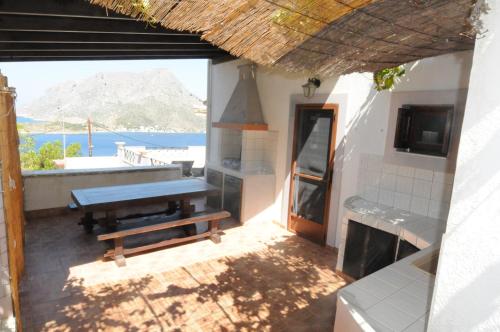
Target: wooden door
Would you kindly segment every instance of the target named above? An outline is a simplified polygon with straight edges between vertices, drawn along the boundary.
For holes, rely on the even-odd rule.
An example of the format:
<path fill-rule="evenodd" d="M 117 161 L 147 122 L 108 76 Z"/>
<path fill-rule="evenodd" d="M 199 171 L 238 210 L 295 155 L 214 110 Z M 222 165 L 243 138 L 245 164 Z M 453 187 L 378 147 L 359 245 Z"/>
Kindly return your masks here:
<path fill-rule="evenodd" d="M 333 170 L 333 163 L 335 148 L 336 120 L 338 105 L 329 104 L 319 105 L 306 104 L 296 106 L 295 125 L 291 171 L 291 178 L 288 229 L 303 237 L 320 244 L 325 244 L 328 225 L 328 218 Z"/>

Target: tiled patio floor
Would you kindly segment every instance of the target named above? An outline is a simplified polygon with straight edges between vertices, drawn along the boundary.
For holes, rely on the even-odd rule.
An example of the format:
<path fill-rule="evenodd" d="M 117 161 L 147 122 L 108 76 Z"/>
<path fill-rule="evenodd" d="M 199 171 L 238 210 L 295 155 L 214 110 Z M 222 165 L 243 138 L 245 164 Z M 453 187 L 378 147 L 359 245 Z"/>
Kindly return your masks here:
<path fill-rule="evenodd" d="M 206 240 L 127 258 L 127 266 L 119 269 L 113 261 L 101 261 L 106 245 L 97 241 L 95 235 L 86 235 L 76 222 L 67 218 L 39 219 L 26 225 L 26 271 L 21 292 L 23 316 L 26 331 L 332 331 L 335 312 L 336 292 L 345 282 L 334 273 L 336 258 L 334 252 L 297 237 L 271 223 L 247 225 L 224 230 L 220 245 Z"/>

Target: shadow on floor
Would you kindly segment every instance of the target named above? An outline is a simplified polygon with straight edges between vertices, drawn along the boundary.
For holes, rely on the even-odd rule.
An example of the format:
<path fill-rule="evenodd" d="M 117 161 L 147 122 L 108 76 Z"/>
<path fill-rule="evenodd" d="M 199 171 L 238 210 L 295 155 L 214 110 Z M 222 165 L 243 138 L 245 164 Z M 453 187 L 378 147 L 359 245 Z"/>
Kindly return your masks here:
<path fill-rule="evenodd" d="M 333 252 L 294 236 L 283 236 L 259 249 L 234 257 L 229 251 L 225 257 L 202 261 L 156 274 L 153 266 L 144 273 L 144 277 L 95 285 L 90 287 L 84 285 L 84 280 L 70 276 L 67 266 L 71 266 L 72 262 L 60 263 L 61 267 L 33 263 L 33 258 L 28 262 L 34 275 L 28 276 L 22 295 L 24 318 L 27 331 L 94 331 L 98 330 L 131 331 L 331 331 L 333 326 L 337 290 L 346 283 L 334 273 L 336 258 Z M 75 258 L 74 262 L 88 261 L 98 253 L 87 254 L 85 259 Z M 59 258 L 66 256 L 59 252 Z"/>

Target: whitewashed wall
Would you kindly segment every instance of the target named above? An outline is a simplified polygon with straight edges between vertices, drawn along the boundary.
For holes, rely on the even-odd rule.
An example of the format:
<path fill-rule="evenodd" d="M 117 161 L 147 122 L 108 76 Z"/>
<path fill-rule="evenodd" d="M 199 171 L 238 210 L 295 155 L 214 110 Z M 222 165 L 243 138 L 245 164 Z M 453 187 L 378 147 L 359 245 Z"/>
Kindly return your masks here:
<path fill-rule="evenodd" d="M 177 165 L 169 165 L 160 167 L 145 167 L 123 168 L 103 170 L 81 171 L 71 171 L 65 170 L 45 171 L 23 172 L 24 188 L 24 203 L 25 211 L 43 210 L 48 209 L 65 207 L 72 202 L 71 195 L 71 190 L 94 187 L 120 185 L 148 182 L 172 180 L 181 178 L 181 168 Z"/>
<path fill-rule="evenodd" d="M 486 35 L 476 41 L 469 90 L 460 143 L 449 217 L 446 232 L 443 237 L 435 286 L 431 308 L 428 331 L 500 331 L 500 204 L 500 97 L 498 81 L 500 74 L 500 5 L 499 1 L 488 1 L 490 12 L 482 18 Z"/>
<path fill-rule="evenodd" d="M 3 194 L 0 185 L 0 331 L 14 331 L 14 322 L 10 284 L 10 275 L 9 271 L 7 247 L 6 229 L 3 200 Z M 0 173 L 0 184 L 1 182 L 1 171 Z"/>
<path fill-rule="evenodd" d="M 392 135 L 388 131 L 391 112 L 391 102 L 394 95 L 399 96 L 398 102 L 405 102 L 405 96 L 413 97 L 413 92 L 425 95 L 427 92 L 437 96 L 454 93 L 459 96 L 458 90 L 467 88 L 471 57 L 471 52 L 464 52 L 424 60 L 407 65 L 408 73 L 393 92 L 378 92 L 373 89 L 371 73 L 359 73 L 323 80 L 313 99 L 303 98 L 301 85 L 305 83 L 307 77 L 283 73 L 259 67 L 257 71 L 257 82 L 265 119 L 270 129 L 277 132 L 276 179 L 275 199 L 273 203 L 275 220 L 286 226 L 289 191 L 289 179 L 295 105 L 302 103 L 339 103 L 339 109 L 336 145 L 336 154 L 327 244 L 335 246 L 340 242 L 340 235 L 336 231 L 342 212 L 342 202 L 348 197 L 358 193 L 358 177 L 361 154 L 386 155 L 386 144 L 392 144 L 388 138 Z M 211 121 L 218 121 L 237 82 L 238 76 L 237 66 L 242 61 L 234 61 L 217 65 L 211 66 L 209 75 L 210 81 L 209 86 Z M 217 161 L 219 143 L 216 129 L 211 129 L 209 160 Z M 427 165 L 426 157 L 403 156 L 390 161 L 396 165 L 417 162 Z"/>

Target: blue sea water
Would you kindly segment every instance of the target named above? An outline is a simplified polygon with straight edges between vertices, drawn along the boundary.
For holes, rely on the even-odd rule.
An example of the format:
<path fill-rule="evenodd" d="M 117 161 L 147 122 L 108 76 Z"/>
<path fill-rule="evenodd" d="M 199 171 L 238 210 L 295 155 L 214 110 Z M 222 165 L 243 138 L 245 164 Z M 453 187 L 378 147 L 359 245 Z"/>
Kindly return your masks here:
<path fill-rule="evenodd" d="M 121 132 L 117 133 L 105 132 L 92 133 L 93 145 L 93 156 L 111 156 L 116 155 L 116 146 L 115 142 L 119 141 L 124 142 L 129 146 L 145 146 L 148 148 L 168 148 L 175 147 L 202 146 L 206 145 L 206 133 L 160 133 L 138 132 Z M 80 143 L 82 148 L 82 155 L 85 156 L 88 154 L 88 138 L 87 134 L 66 134 L 66 145 L 73 143 Z M 46 142 L 59 140 L 63 142 L 63 134 L 30 134 L 35 140 L 37 149 Z"/>
<path fill-rule="evenodd" d="M 40 122 L 40 121 L 27 117 L 19 116 L 15 117 L 17 118 L 17 122 L 20 123 L 35 123 Z"/>

